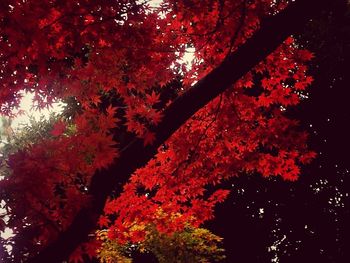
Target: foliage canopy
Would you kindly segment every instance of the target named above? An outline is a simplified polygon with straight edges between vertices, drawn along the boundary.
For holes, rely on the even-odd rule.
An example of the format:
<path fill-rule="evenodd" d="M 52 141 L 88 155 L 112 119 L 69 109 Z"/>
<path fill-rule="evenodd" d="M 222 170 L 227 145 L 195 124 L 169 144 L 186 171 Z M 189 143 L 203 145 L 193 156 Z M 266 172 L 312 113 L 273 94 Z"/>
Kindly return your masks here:
<path fill-rule="evenodd" d="M 298 129 L 298 121 L 290 119 L 285 115 L 286 109 L 299 103 L 312 79 L 307 73 L 307 63 L 314 55 L 299 46 L 292 37 L 287 38 L 279 47 L 223 92 L 203 107 L 197 100 L 192 100 L 198 111 L 187 120 L 183 112 L 171 112 L 172 106 L 186 100 L 187 95 L 204 83 L 211 83 L 210 74 L 221 66 L 226 74 L 230 74 L 230 68 L 225 64 L 264 25 L 262 21 L 267 17 L 276 17 L 288 7 L 288 1 L 258 0 L 163 1 L 159 6 L 152 5 L 152 1 L 86 1 L 40 1 L 36 0 L 18 1 L 5 0 L 0 3 L 0 93 L 1 113 L 11 116 L 20 101 L 21 91 L 35 92 L 35 106 L 42 109 L 58 99 L 67 102 L 66 112 L 45 126 L 45 135 L 29 133 L 20 147 L 6 155 L 6 168 L 0 184 L 0 196 L 5 213 L 0 220 L 15 232 L 15 237 L 2 242 L 12 244 L 13 249 L 9 259 L 16 262 L 33 257 L 50 243 L 61 238 L 77 217 L 85 218 L 91 234 L 72 256 L 71 260 L 79 260 L 84 252 L 94 258 L 99 244 L 94 237 L 97 229 L 107 229 L 108 241 L 121 246 L 126 243 L 151 242 L 152 251 L 161 258 L 155 239 L 147 238 L 147 227 L 151 226 L 162 246 L 177 235 L 182 243 L 191 242 L 197 252 L 203 248 L 196 245 L 202 235 L 215 241 L 217 237 L 197 227 L 212 217 L 214 205 L 224 200 L 229 191 L 220 188 L 220 183 L 234 176 L 259 172 L 263 176 L 281 176 L 287 180 L 296 180 L 300 173 L 300 166 L 309 162 L 316 155 L 306 147 L 307 133 Z M 172 120 L 182 126 L 175 131 L 163 131 Z M 188 53 L 192 53 L 193 59 L 187 66 L 183 58 Z M 204 249 L 212 249 L 209 243 Z M 130 181 L 124 183 L 131 173 Z"/>

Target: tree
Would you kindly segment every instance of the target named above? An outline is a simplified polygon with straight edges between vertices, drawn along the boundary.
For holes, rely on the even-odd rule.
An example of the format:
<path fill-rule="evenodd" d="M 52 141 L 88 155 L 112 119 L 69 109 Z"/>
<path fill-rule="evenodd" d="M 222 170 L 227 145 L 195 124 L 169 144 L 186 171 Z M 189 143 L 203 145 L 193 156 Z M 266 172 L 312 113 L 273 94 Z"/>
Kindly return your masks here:
<path fill-rule="evenodd" d="M 280 175 L 287 180 L 295 180 L 299 173 L 298 164 L 309 162 L 315 155 L 306 148 L 307 134 L 298 131 L 297 122 L 284 117 L 284 108 L 297 104 L 303 91 L 313 81 L 306 73 L 306 62 L 312 58 L 312 53 L 301 49 L 289 35 L 302 27 L 309 18 L 328 7 L 330 1 L 317 1 L 311 0 L 288 4 L 283 1 L 166 1 L 157 8 L 135 1 L 82 1 L 75 3 L 35 1 L 17 2 L 5 1 L 0 4 L 2 33 L 0 45 L 2 90 L 0 95 L 1 111 L 9 115 L 18 104 L 21 90 L 34 91 L 37 107 L 46 107 L 56 98 L 68 100 L 72 110 L 54 124 L 51 133 L 39 143 L 30 143 L 9 157 L 10 174 L 2 180 L 1 194 L 8 212 L 7 225 L 15 230 L 18 237 L 27 233 L 29 237 L 22 244 L 16 243 L 22 256 L 30 262 L 60 261 L 66 258 L 95 229 L 98 218 L 101 227 L 109 227 L 109 237 L 120 241 L 127 237 L 137 241 L 139 235 L 131 230 L 132 224 L 153 222 L 159 231 L 169 233 L 179 230 L 187 223 L 197 227 L 212 216 L 213 206 L 225 198 L 227 191 L 215 188 L 217 184 L 230 177 L 243 173 L 258 172 L 265 176 Z M 189 69 L 179 59 L 191 48 L 196 59 Z M 167 215 L 160 218 L 154 217 L 160 208 Z"/>

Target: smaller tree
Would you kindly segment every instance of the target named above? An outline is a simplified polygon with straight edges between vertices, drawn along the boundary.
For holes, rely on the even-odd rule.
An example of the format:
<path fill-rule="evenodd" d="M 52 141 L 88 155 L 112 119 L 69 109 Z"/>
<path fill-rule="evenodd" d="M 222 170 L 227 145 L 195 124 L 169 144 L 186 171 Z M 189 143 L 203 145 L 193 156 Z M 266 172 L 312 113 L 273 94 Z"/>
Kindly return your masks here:
<path fill-rule="evenodd" d="M 102 242 L 101 248 L 98 251 L 97 258 L 99 258 L 102 263 L 115 262 L 123 262 L 127 263 L 132 261 L 131 255 L 135 251 L 142 253 L 152 253 L 160 263 L 195 262 L 201 262 L 205 263 L 210 262 L 218 262 L 224 259 L 224 249 L 220 248 L 222 239 L 212 233 L 208 230 L 201 228 L 194 228 L 189 224 L 181 231 L 170 233 L 163 233 L 158 231 L 155 225 L 150 224 L 146 226 L 135 225 L 132 230 L 140 235 L 141 241 L 132 243 L 128 242 L 124 244 L 120 244 L 118 240 L 114 239 L 109 239 L 107 232 L 102 231 L 98 233 L 99 238 Z"/>

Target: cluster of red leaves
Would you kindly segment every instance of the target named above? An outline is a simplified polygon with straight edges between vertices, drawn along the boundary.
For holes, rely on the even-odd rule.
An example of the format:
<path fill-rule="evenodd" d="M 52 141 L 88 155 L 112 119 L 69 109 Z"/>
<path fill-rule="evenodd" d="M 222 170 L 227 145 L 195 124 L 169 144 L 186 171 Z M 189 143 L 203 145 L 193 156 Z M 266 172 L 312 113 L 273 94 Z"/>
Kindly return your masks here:
<path fill-rule="evenodd" d="M 100 227 L 110 227 L 111 237 L 123 241 L 126 230 L 136 223 L 155 223 L 159 231 L 172 232 L 182 228 L 186 221 L 198 225 L 213 217 L 213 209 L 216 203 L 224 200 L 229 191 L 219 190 L 208 193 L 208 186 L 217 185 L 224 180 L 243 173 L 253 173 L 257 172 L 265 176 L 281 176 L 287 180 L 296 180 L 300 173 L 300 165 L 308 163 L 316 155 L 306 148 L 307 134 L 299 131 L 297 121 L 291 120 L 284 116 L 282 107 L 297 104 L 300 100 L 297 92 L 299 88 L 294 85 L 287 86 L 283 83 L 294 77 L 297 71 L 304 68 L 305 59 L 299 60 L 299 51 L 289 46 L 293 41 L 289 39 L 286 43 L 231 89 L 199 111 L 187 122 L 158 150 L 158 154 L 143 168 L 136 171 L 131 180 L 124 188 L 124 192 L 119 198 L 110 200 L 105 206 L 105 214 L 100 221 Z M 259 96 L 249 96 L 246 92 L 261 85 L 264 89 Z M 267 88 L 261 84 L 272 79 L 279 79 Z M 168 216 L 159 217 L 157 211 L 160 207 Z M 305 73 L 297 80 L 301 83 L 308 79 Z M 260 83 L 253 83 L 253 76 L 260 76 Z M 110 222 L 108 218 L 117 216 L 117 221 Z M 261 104 L 262 98 L 266 98 L 270 103 Z M 272 61 L 282 67 L 271 67 Z M 175 219 L 171 216 L 176 213 L 181 213 Z M 281 77 L 282 72 L 288 72 L 286 76 Z"/>
<path fill-rule="evenodd" d="M 137 1 L 83 1 L 17 1 L 5 0 L 0 3 L 0 94 L 1 112 L 7 114 L 18 104 L 20 90 L 34 91 L 39 107 L 44 107 L 56 98 L 66 99 L 73 96 L 83 111 L 67 123 L 60 121 L 54 126 L 50 137 L 11 156 L 9 163 L 13 173 L 0 183 L 12 196 L 6 200 L 11 213 L 8 225 L 19 233 L 29 226 L 38 226 L 38 232 L 33 236 L 37 245 L 46 244 L 68 226 L 76 213 L 88 200 L 87 191 L 91 177 L 96 170 L 108 166 L 118 155 L 118 143 L 125 145 L 117 136 L 112 137 L 111 130 L 122 127 L 135 137 L 144 138 L 144 145 L 151 144 L 155 137 L 150 128 L 162 121 L 162 109 L 157 108 L 163 88 L 176 76 L 181 75 L 183 87 L 176 91 L 178 96 L 221 62 L 229 53 L 233 52 L 257 30 L 262 17 L 273 14 L 285 6 L 285 1 L 260 0 L 248 1 L 174 1 L 164 1 L 158 10 Z M 209 191 L 225 179 L 244 173 L 259 173 L 265 176 L 281 176 L 288 180 L 295 180 L 300 172 L 299 166 L 310 161 L 315 155 L 306 148 L 307 135 L 297 129 L 297 122 L 284 116 L 284 109 L 299 102 L 300 94 L 313 79 L 306 75 L 306 63 L 312 56 L 308 51 L 299 49 L 291 37 L 230 89 L 200 110 L 175 133 L 158 151 L 157 155 L 144 167 L 136 171 L 120 196 L 109 200 L 100 221 L 100 227 L 109 228 L 110 238 L 116 238 L 121 242 L 143 240 L 143 232 L 130 232 L 132 225 L 154 223 L 160 232 L 171 232 L 181 229 L 186 222 L 196 226 L 213 217 L 213 206 L 227 197 L 228 191 L 220 189 Z M 110 94 L 117 94 L 120 106 L 102 109 L 102 98 Z M 181 59 L 189 46 L 195 50 L 192 68 L 187 69 Z M 69 125 L 76 130 L 68 135 L 66 130 Z M 119 123 L 115 117 L 118 110 L 122 113 Z"/>
<path fill-rule="evenodd" d="M 115 143 L 109 130 L 116 125 L 115 112 L 113 108 L 109 108 L 106 114 L 100 114 L 95 110 L 86 110 L 75 118 L 70 135 L 66 132 L 68 128 L 63 121 L 59 121 L 54 125 L 50 135 L 38 144 L 28 144 L 21 150 L 9 156 L 8 164 L 12 171 L 11 175 L 0 182 L 1 187 L 11 194 L 6 198 L 7 206 L 11 208 L 11 212 L 7 226 L 14 229 L 20 234 L 29 226 L 36 228 L 32 233 L 36 243 L 41 244 L 53 239 L 68 226 L 78 211 L 89 202 L 89 198 L 86 194 L 92 176 L 97 169 L 105 168 L 112 163 L 117 156 L 117 150 L 113 147 Z"/>

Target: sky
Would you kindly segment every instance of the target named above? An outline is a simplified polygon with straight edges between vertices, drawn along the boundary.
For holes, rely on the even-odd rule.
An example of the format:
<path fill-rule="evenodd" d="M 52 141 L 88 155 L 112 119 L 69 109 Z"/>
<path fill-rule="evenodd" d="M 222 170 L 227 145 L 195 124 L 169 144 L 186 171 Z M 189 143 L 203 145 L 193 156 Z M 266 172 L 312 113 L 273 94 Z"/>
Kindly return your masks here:
<path fill-rule="evenodd" d="M 38 120 L 43 117 L 47 119 L 48 119 L 51 113 L 58 113 L 62 112 L 63 108 L 63 103 L 61 102 L 57 102 L 53 104 L 52 103 L 52 107 L 43 109 L 41 110 L 34 110 L 33 107 L 33 101 L 34 95 L 35 94 L 26 92 L 28 93 L 23 92 L 23 96 L 20 105 L 19 110 L 23 110 L 23 114 L 13 119 L 11 125 L 14 130 L 16 129 L 20 129 L 22 124 L 29 124 L 30 117 L 35 118 L 33 119 Z"/>

